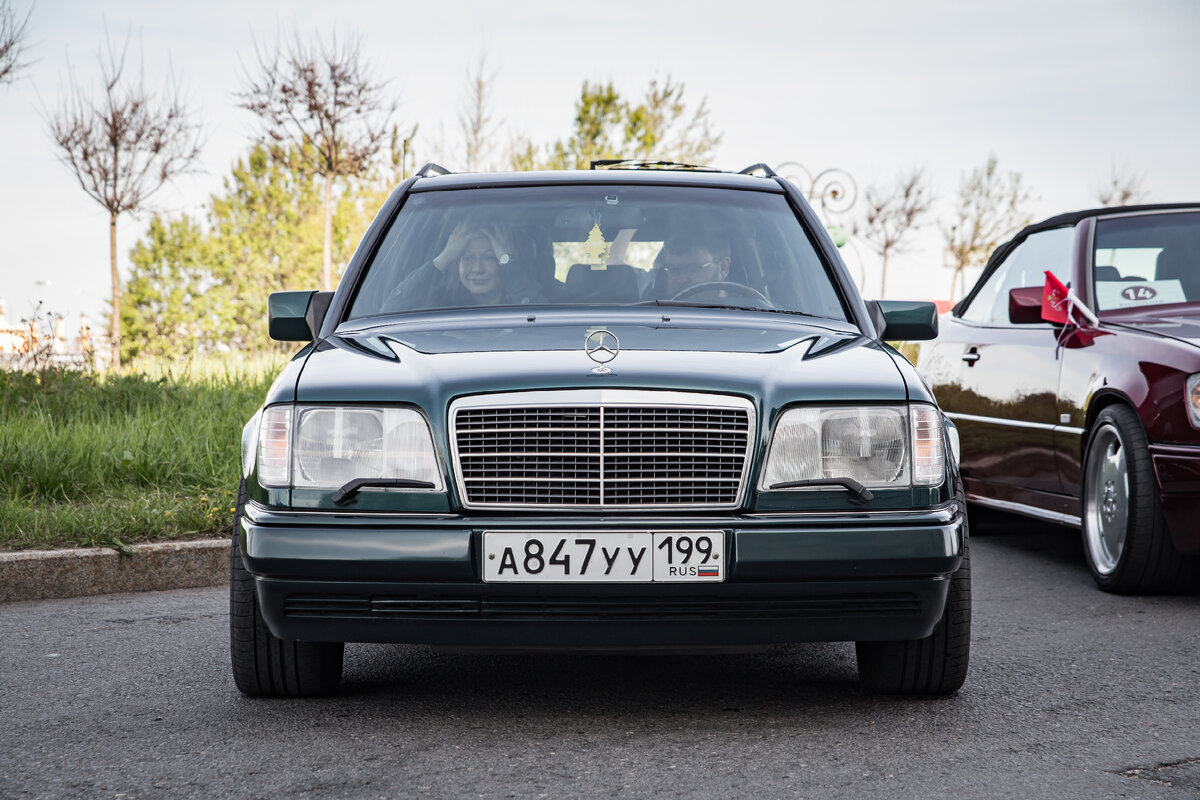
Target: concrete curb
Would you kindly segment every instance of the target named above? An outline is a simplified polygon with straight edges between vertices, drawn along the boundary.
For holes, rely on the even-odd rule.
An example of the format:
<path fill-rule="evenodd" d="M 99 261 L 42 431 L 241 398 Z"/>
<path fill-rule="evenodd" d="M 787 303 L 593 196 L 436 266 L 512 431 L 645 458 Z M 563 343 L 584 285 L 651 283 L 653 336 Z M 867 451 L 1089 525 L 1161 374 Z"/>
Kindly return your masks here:
<path fill-rule="evenodd" d="M 143 544 L 131 546 L 132 555 L 124 555 L 108 548 L 84 548 L 49 551 L 24 551 L 0 553 L 0 602 L 76 597 L 101 594 L 172 589 L 222 585 L 228 581 L 230 545 L 228 538 L 207 540 Z"/>

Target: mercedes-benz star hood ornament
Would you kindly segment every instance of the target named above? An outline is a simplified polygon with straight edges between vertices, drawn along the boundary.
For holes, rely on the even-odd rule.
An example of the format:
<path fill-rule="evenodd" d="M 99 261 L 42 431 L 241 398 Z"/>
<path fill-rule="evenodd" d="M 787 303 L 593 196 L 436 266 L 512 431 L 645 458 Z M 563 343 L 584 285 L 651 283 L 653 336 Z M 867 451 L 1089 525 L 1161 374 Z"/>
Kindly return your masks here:
<path fill-rule="evenodd" d="M 604 365 L 615 359 L 620 349 L 619 341 L 615 334 L 606 329 L 599 329 L 588 334 L 585 340 L 585 352 L 591 359 L 601 365 L 591 370 L 595 374 L 605 374 L 610 373 L 611 369 Z"/>

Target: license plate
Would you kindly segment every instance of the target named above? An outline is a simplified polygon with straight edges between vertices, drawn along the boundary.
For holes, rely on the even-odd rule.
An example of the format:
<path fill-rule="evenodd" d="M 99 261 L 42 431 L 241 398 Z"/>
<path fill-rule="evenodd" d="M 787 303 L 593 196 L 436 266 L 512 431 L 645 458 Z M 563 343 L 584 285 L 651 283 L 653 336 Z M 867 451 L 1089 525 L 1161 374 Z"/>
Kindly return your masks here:
<path fill-rule="evenodd" d="M 483 579 L 487 582 L 572 582 L 595 583 L 666 582 L 722 582 L 724 575 L 724 531 L 712 531 L 631 532 L 519 531 L 483 531 Z"/>

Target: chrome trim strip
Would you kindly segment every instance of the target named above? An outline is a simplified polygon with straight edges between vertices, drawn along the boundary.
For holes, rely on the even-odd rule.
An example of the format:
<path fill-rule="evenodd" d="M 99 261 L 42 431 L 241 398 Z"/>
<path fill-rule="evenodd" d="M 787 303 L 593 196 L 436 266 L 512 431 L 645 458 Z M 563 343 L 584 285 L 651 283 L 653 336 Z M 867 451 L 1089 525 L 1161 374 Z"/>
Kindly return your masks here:
<path fill-rule="evenodd" d="M 453 472 L 462 505 L 465 509 L 519 510 L 564 510 L 590 512 L 675 510 L 724 510 L 741 508 L 748 490 L 748 477 L 758 433 L 756 409 L 750 400 L 737 396 L 673 391 L 611 389 L 549 390 L 464 396 L 452 401 L 447 411 L 447 424 Z M 732 502 L 719 504 L 705 503 L 689 503 L 605 504 L 603 499 L 604 435 L 603 415 L 599 420 L 601 438 L 600 463 L 600 502 L 593 504 L 480 503 L 467 501 L 467 481 L 463 473 L 456 420 L 457 412 L 463 409 L 493 408 L 502 409 L 533 407 L 572 407 L 619 408 L 624 407 L 741 410 L 747 414 L 746 447 L 740 454 L 743 460 L 737 494 Z M 720 455 L 735 456 L 739 453 L 726 453 Z"/>
<path fill-rule="evenodd" d="M 918 510 L 895 510 L 861 511 L 845 510 L 756 512 L 717 517 L 667 516 L 622 518 L 616 530 L 625 530 L 624 525 L 632 525 L 636 528 L 662 530 L 663 526 L 681 525 L 729 530 L 742 529 L 746 524 L 769 523 L 785 519 L 794 520 L 797 525 L 823 524 L 830 519 L 845 524 L 947 524 L 964 514 L 962 509 L 956 502 L 945 506 Z M 402 519 L 439 521 L 470 529 L 495 528 L 501 521 L 494 517 L 475 517 L 449 512 L 349 511 L 338 509 L 318 509 L 288 510 L 263 506 L 249 499 L 244 520 L 252 524 L 284 524 L 292 522 L 305 525 L 338 523 L 352 525 L 364 519 L 377 520 Z M 547 521 L 538 515 L 535 507 L 532 516 L 521 518 L 518 524 L 527 528 L 549 521 L 560 529 L 564 524 L 562 517 Z M 596 521 L 581 521 L 581 527 L 594 526 Z"/>
<path fill-rule="evenodd" d="M 1056 424 L 1031 422 L 967 414 L 955 412 L 943 412 L 951 419 L 1013 427 L 1059 432 L 1080 435 L 1085 434 L 1085 429 L 1076 427 Z"/>
<path fill-rule="evenodd" d="M 967 494 L 967 501 L 981 506 L 1044 520 L 1073 527 L 1081 527 L 1082 522 L 1080 517 L 1059 512 L 1055 512 L 1016 502 L 999 500 Z"/>
<path fill-rule="evenodd" d="M 858 512 L 842 510 L 810 511 L 759 512 L 749 513 L 743 516 L 753 519 L 770 519 L 787 517 L 808 519 L 837 518 L 870 524 L 919 522 L 930 524 L 943 524 L 952 522 L 965 512 L 956 502 L 950 505 L 936 508 L 917 510 L 887 510 Z"/>
<path fill-rule="evenodd" d="M 274 508 L 261 505 L 256 500 L 247 500 L 244 518 L 253 523 L 260 523 L 263 517 L 270 517 L 270 524 L 293 521 L 308 524 L 333 517 L 374 518 L 452 519 L 460 516 L 450 512 L 365 511 L 340 509 L 335 508 L 325 509 L 306 509 L 302 510 Z"/>

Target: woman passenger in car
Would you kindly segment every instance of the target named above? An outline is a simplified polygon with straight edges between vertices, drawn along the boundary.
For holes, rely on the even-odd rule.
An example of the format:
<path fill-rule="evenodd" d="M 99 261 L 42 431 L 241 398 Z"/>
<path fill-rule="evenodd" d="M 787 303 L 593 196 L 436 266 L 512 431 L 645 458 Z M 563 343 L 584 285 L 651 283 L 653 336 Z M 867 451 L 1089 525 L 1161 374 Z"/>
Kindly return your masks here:
<path fill-rule="evenodd" d="M 520 262 L 510 234 L 499 222 L 476 225 L 463 220 L 452 230 L 441 252 L 402 281 L 394 294 L 406 308 L 526 304 L 539 299 L 536 286 L 515 273 Z"/>

